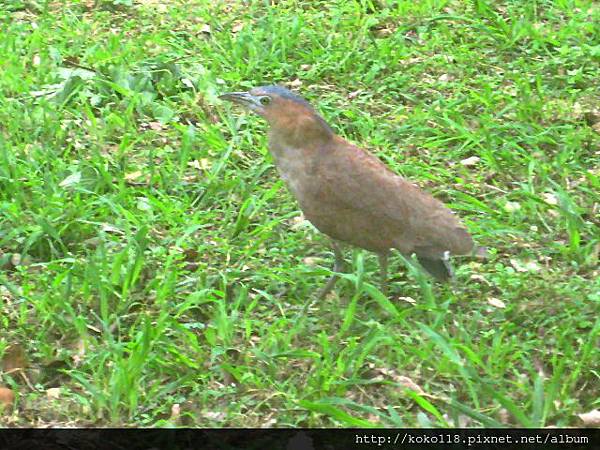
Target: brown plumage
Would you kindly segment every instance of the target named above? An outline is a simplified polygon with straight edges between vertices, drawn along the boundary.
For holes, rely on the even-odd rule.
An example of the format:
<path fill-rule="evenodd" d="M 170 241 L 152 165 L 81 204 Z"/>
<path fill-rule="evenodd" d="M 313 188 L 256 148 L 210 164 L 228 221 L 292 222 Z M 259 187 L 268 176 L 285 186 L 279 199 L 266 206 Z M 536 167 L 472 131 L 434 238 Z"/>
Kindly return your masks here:
<path fill-rule="evenodd" d="M 478 250 L 468 232 L 455 215 L 439 201 L 393 172 L 375 156 L 337 136 L 309 104 L 283 87 L 268 86 L 253 89 L 249 92 L 223 94 L 221 98 L 244 105 L 266 119 L 270 126 L 269 137 L 269 148 L 278 171 L 297 200 L 306 218 L 318 229 L 335 240 L 372 251 L 379 255 L 384 281 L 387 276 L 387 257 L 390 249 L 395 248 L 407 257 L 414 253 L 423 267 L 436 278 L 443 281 L 451 277 L 452 272 L 448 259 L 449 255 L 469 255 Z M 334 243 L 336 262 L 334 272 L 342 270 L 343 262 L 340 248 Z M 336 279 L 335 274 L 320 295 L 325 295 L 333 286 Z"/>

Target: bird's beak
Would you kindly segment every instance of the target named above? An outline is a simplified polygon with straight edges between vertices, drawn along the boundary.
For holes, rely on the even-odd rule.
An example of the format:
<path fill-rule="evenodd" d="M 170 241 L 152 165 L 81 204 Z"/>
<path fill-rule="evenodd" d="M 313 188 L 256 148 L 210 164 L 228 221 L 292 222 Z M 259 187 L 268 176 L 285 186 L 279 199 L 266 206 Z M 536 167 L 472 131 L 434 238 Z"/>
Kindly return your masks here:
<path fill-rule="evenodd" d="M 230 101 L 247 107 L 251 107 L 254 105 L 260 106 L 258 99 L 254 96 L 247 92 L 229 92 L 231 93 L 226 93 L 219 96 L 219 99 Z"/>

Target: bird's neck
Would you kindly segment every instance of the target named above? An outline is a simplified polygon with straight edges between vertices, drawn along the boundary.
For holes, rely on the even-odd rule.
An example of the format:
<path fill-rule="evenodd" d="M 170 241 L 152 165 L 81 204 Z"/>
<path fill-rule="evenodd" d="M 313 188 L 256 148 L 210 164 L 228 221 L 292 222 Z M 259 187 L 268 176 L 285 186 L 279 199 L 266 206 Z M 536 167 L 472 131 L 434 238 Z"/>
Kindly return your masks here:
<path fill-rule="evenodd" d="M 276 145 L 280 145 L 285 147 L 302 148 L 314 148 L 322 146 L 333 139 L 335 135 L 327 123 L 320 117 L 320 116 L 316 115 L 302 115 L 294 117 L 279 118 L 280 120 L 272 122 L 269 133 L 270 141 Z"/>

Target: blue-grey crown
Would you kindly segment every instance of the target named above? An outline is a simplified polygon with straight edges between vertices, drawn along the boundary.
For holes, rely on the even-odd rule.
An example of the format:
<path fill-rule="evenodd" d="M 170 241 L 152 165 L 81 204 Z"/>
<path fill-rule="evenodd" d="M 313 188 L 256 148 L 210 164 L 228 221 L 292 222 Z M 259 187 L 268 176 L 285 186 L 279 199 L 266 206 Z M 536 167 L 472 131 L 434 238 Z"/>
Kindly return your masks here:
<path fill-rule="evenodd" d="M 271 85 L 269 86 L 262 86 L 259 88 L 268 94 L 274 94 L 279 96 L 296 102 L 307 106 L 311 106 L 306 100 L 299 96 L 291 92 L 291 91 L 284 87 L 276 85 Z"/>

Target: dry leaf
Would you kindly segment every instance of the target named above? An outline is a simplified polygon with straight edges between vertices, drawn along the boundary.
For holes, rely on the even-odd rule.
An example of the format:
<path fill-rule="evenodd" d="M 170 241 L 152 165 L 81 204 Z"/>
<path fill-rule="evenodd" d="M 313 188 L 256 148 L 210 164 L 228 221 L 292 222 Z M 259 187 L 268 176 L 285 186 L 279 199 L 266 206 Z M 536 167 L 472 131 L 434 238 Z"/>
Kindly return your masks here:
<path fill-rule="evenodd" d="M 297 88 L 301 86 L 302 86 L 303 82 L 297 78 L 296 79 L 288 83 L 289 87 L 293 88 Z"/>
<path fill-rule="evenodd" d="M 138 209 L 142 211 L 151 211 L 152 207 L 147 197 L 138 197 L 136 205 L 137 209 Z"/>
<path fill-rule="evenodd" d="M 155 131 L 160 131 L 163 129 L 163 125 L 159 122 L 155 121 L 151 122 L 148 123 L 148 124 L 151 129 Z"/>
<path fill-rule="evenodd" d="M 300 214 L 300 215 L 295 217 L 290 220 L 291 224 L 291 228 L 294 230 L 300 229 L 308 224 L 308 221 L 305 219 L 304 215 Z"/>
<path fill-rule="evenodd" d="M 506 202 L 506 204 L 504 206 L 505 211 L 509 212 L 510 213 L 517 211 L 521 209 L 521 205 L 519 203 L 515 202 Z"/>
<path fill-rule="evenodd" d="M 472 156 L 470 157 L 469 157 L 460 161 L 460 164 L 467 167 L 474 166 L 480 161 L 480 158 L 476 156 Z"/>
<path fill-rule="evenodd" d="M 211 161 L 205 158 L 203 158 L 199 160 L 195 160 L 188 162 L 188 166 L 192 167 L 199 170 L 208 170 L 210 169 L 212 165 Z"/>
<path fill-rule="evenodd" d="M 485 283 L 490 286 L 490 282 L 483 276 L 479 274 L 473 274 L 470 276 L 470 280 L 472 280 Z M 475 262 L 471 262 L 470 265 L 472 268 L 477 269 L 481 268 L 483 266 L 480 264 Z"/>
<path fill-rule="evenodd" d="M 510 259 L 510 263 L 517 272 L 536 272 L 540 270 L 540 266 L 536 262 L 532 260 L 528 260 L 522 261 L 515 259 Z"/>
<path fill-rule="evenodd" d="M 170 420 L 176 422 L 180 419 L 181 410 L 180 405 L 180 404 L 175 403 L 177 404 L 173 404 L 171 408 L 171 415 Z"/>
<path fill-rule="evenodd" d="M 211 28 L 209 24 L 205 24 L 201 27 L 200 31 L 203 33 L 210 34 L 211 32 Z"/>
<path fill-rule="evenodd" d="M 273 417 L 271 417 L 267 419 L 262 423 L 261 424 L 261 428 L 273 428 L 276 423 L 277 423 L 277 419 Z"/>
<path fill-rule="evenodd" d="M 556 205 L 558 204 L 558 200 L 556 196 L 554 194 L 550 193 L 543 193 L 542 196 L 545 202 L 551 205 Z"/>
<path fill-rule="evenodd" d="M 496 298 L 492 297 L 491 297 L 487 299 L 488 304 L 489 304 L 497 308 L 499 308 L 504 309 L 506 306 L 504 302 Z"/>
<path fill-rule="evenodd" d="M 67 177 L 62 181 L 59 183 L 59 187 L 68 187 L 75 184 L 79 183 L 81 179 L 81 173 L 79 172 L 75 172 Z"/>
<path fill-rule="evenodd" d="M 13 296 L 11 292 L 5 286 L 1 286 L 0 284 L 0 300 L 9 301 L 13 300 Z M 0 267 L 0 271 L 2 268 L 3 267 Z"/>
<path fill-rule="evenodd" d="M 182 180 L 189 183 L 192 182 L 198 181 L 199 179 L 197 174 L 193 174 L 191 175 L 186 175 L 182 177 Z"/>
<path fill-rule="evenodd" d="M 233 26 L 231 30 L 232 33 L 237 33 L 243 29 L 244 25 L 244 23 L 240 21 L 236 21 Z"/>
<path fill-rule="evenodd" d="M 504 408 L 501 408 L 498 412 L 498 418 L 501 423 L 505 424 L 509 424 L 511 420 L 511 416 L 508 410 Z"/>
<path fill-rule="evenodd" d="M 353 99 L 357 97 L 363 90 L 360 89 L 349 93 L 347 96 L 348 99 Z"/>
<path fill-rule="evenodd" d="M 102 225 L 101 223 L 101 230 L 104 232 L 109 233 L 113 233 L 121 235 L 125 234 L 122 230 L 112 225 L 107 223 L 103 223 Z"/>
<path fill-rule="evenodd" d="M 396 382 L 409 389 L 413 391 L 418 393 L 418 394 L 427 396 L 426 392 L 410 378 L 405 376 L 400 376 L 395 379 Z"/>
<path fill-rule="evenodd" d="M 400 60 L 399 63 L 403 65 L 410 65 L 419 63 L 423 61 L 423 58 L 419 57 L 414 57 L 404 60 Z"/>
<path fill-rule="evenodd" d="M 21 259 L 21 254 L 17 253 L 13 253 L 11 256 L 11 258 L 10 262 L 14 268 L 20 265 L 21 263 L 22 257 Z"/>
<path fill-rule="evenodd" d="M 375 35 L 378 37 L 382 38 L 388 36 L 393 33 L 393 30 L 389 28 L 383 28 L 375 30 Z"/>
<path fill-rule="evenodd" d="M 46 390 L 46 395 L 48 400 L 56 400 L 60 398 L 61 390 L 60 388 L 50 388 Z"/>
<path fill-rule="evenodd" d="M 411 297 L 399 297 L 398 299 L 406 302 L 412 304 L 416 304 L 416 300 Z"/>
<path fill-rule="evenodd" d="M 206 411 L 201 413 L 202 416 L 210 420 L 221 421 L 225 418 L 225 413 L 221 412 L 211 411 Z"/>
<path fill-rule="evenodd" d="M 13 255 L 12 253 L 10 260 L 10 264 L 15 267 L 20 266 L 26 267 L 27 266 L 31 266 L 33 261 L 32 262 L 32 258 L 28 255 L 22 255 L 18 253 L 14 253 Z"/>
<path fill-rule="evenodd" d="M 596 409 L 586 413 L 578 414 L 579 419 L 582 421 L 584 426 L 589 427 L 600 427 L 600 410 Z"/>
<path fill-rule="evenodd" d="M 129 173 L 125 174 L 124 179 L 127 181 L 132 181 L 138 178 L 142 175 L 142 172 L 140 171 L 136 171 Z"/>
<path fill-rule="evenodd" d="M 410 378 L 406 376 L 400 375 L 395 371 L 384 367 L 376 367 L 370 363 L 369 365 L 374 371 L 378 373 L 374 380 L 383 381 L 384 377 L 392 380 L 396 383 L 417 393 L 425 396 L 429 396 L 419 385 Z"/>
<path fill-rule="evenodd" d="M 86 350 L 86 345 L 84 340 L 83 339 L 79 339 L 74 347 L 75 352 L 72 357 L 74 366 L 77 367 L 83 362 L 85 356 Z"/>
<path fill-rule="evenodd" d="M 303 260 L 304 264 L 308 266 L 316 266 L 320 259 L 321 258 L 315 257 L 305 257 Z"/>

